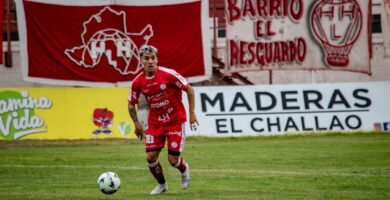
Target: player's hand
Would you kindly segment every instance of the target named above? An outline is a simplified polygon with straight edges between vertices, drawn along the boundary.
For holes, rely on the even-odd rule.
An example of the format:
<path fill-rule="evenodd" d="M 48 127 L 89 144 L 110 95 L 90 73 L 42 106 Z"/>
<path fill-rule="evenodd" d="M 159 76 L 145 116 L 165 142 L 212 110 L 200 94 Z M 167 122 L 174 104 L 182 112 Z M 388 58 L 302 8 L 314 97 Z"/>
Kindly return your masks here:
<path fill-rule="evenodd" d="M 190 114 L 190 127 L 191 131 L 196 131 L 198 126 L 199 126 L 199 124 L 197 120 L 197 118 L 194 112 L 193 112 L 191 113 Z"/>
<path fill-rule="evenodd" d="M 135 125 L 135 134 L 140 141 L 141 139 L 141 141 L 145 138 L 145 134 L 142 126 L 140 122 L 136 122 Z"/>

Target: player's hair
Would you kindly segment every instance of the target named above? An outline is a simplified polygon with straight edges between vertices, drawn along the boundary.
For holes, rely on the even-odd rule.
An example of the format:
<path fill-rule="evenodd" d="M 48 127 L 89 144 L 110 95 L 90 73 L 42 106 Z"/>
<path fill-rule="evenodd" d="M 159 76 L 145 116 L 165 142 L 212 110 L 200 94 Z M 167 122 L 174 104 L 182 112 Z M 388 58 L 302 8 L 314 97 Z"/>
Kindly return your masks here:
<path fill-rule="evenodd" d="M 144 45 L 140 47 L 139 53 L 140 57 L 142 57 L 144 53 L 148 52 L 149 53 L 156 53 L 157 55 L 158 50 L 157 48 L 151 45 Z"/>

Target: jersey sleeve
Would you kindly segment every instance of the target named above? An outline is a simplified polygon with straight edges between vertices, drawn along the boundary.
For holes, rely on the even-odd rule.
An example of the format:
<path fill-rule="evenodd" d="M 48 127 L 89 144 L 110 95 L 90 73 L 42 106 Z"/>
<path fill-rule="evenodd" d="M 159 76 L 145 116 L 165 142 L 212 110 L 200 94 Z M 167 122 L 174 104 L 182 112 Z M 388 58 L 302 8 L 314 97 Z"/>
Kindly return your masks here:
<path fill-rule="evenodd" d="M 174 84 L 179 88 L 182 90 L 185 90 L 186 89 L 188 85 L 188 81 L 181 75 L 174 70 L 169 70 L 170 72 L 169 74 L 171 75 L 171 79 Z"/>
<path fill-rule="evenodd" d="M 141 92 L 139 81 L 134 81 L 131 87 L 131 90 L 128 97 L 128 102 L 130 102 L 132 104 L 138 104 L 138 100 L 140 95 L 140 90 Z"/>

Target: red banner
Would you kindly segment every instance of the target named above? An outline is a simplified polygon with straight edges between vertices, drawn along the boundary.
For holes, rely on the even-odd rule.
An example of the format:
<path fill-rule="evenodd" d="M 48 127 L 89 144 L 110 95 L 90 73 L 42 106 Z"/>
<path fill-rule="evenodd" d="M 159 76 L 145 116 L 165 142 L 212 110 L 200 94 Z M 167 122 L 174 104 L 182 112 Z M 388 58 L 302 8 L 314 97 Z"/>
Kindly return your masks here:
<path fill-rule="evenodd" d="M 211 74 L 211 57 L 207 30 L 208 8 L 207 1 L 194 0 L 170 1 L 146 1 L 142 5 L 142 1 L 116 1 L 83 1 L 83 2 L 59 0 L 46 1 L 44 0 L 24 1 L 17 1 L 18 19 L 22 52 L 22 66 L 26 67 L 24 71 L 26 80 L 57 84 L 95 86 L 99 85 L 126 84 L 132 80 L 142 69 L 139 58 L 138 49 L 145 44 L 155 45 L 159 50 L 158 57 L 160 65 L 174 69 L 193 82 L 207 79 Z"/>

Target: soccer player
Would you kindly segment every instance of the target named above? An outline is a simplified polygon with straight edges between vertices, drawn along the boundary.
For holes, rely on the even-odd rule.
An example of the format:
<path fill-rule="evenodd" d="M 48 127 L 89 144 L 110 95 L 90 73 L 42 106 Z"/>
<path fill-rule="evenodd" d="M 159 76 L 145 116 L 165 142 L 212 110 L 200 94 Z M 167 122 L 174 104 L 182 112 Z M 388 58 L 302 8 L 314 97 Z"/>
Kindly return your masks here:
<path fill-rule="evenodd" d="M 194 90 L 184 78 L 174 70 L 157 65 L 158 61 L 157 56 L 157 50 L 154 46 L 148 45 L 141 46 L 139 53 L 141 62 L 145 70 L 134 78 L 128 100 L 128 111 L 135 125 L 135 134 L 141 140 L 145 138 L 146 159 L 148 163 L 149 170 L 157 181 L 158 185 L 152 190 L 150 194 L 160 194 L 166 192 L 168 188 L 159 159 L 159 155 L 167 140 L 168 154 L 168 160 L 171 165 L 179 170 L 181 175 L 181 188 L 188 189 L 190 182 L 190 169 L 188 163 L 180 155 L 184 148 L 186 133 L 184 124 L 187 119 L 186 115 L 186 111 L 182 102 L 182 90 L 187 93 L 189 108 L 189 120 L 191 130 L 196 128 L 198 122 L 194 110 Z M 148 123 L 145 132 L 138 118 L 136 108 L 141 93 L 144 95 L 149 106 Z"/>

